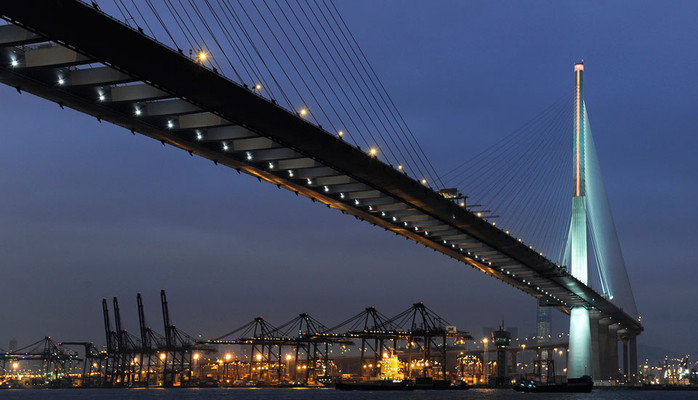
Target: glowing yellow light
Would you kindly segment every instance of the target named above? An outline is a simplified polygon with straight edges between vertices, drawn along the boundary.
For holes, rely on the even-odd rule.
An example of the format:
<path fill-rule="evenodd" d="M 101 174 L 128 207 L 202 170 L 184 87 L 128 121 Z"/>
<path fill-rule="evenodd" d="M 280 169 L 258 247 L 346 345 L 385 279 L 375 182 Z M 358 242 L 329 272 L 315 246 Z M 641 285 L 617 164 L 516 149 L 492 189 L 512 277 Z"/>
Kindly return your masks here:
<path fill-rule="evenodd" d="M 370 151 L 371 156 L 376 156 L 377 154 L 377 150 L 375 148 L 371 148 Z"/>
<path fill-rule="evenodd" d="M 227 354 L 226 353 L 225 358 L 228 362 L 231 358 L 232 357 L 231 354 Z"/>
<path fill-rule="evenodd" d="M 344 134 L 344 132 L 340 130 L 338 133 L 338 136 L 342 137 Z"/>
<path fill-rule="evenodd" d="M 401 165 L 398 165 L 398 170 L 403 170 L 403 165 L 399 164 Z"/>
<path fill-rule="evenodd" d="M 207 55 L 204 51 L 200 51 L 197 55 L 197 58 L 199 62 L 202 62 L 206 60 L 207 59 Z"/>
<path fill-rule="evenodd" d="M 165 353 L 161 353 L 159 357 L 161 360 L 165 360 L 166 359 L 166 355 Z"/>
<path fill-rule="evenodd" d="M 300 113 L 301 116 L 306 116 L 308 112 L 309 111 L 305 108 L 302 108 L 299 113 Z"/>
<path fill-rule="evenodd" d="M 256 84 L 255 87 L 256 90 L 260 90 L 262 89 L 262 85 L 260 84 Z"/>
<path fill-rule="evenodd" d="M 262 356 L 261 354 L 257 354 L 255 358 L 256 358 L 257 361 L 261 361 L 262 360 Z"/>
<path fill-rule="evenodd" d="M 482 217 L 482 213 L 480 212 L 479 211 L 476 215 L 478 216 L 476 217 Z"/>
<path fill-rule="evenodd" d="M 426 179 L 422 179 L 421 182 L 422 184 L 426 184 L 427 182 L 427 180 Z"/>
<path fill-rule="evenodd" d="M 197 352 L 196 354 L 193 355 L 194 360 L 198 360 L 200 356 Z"/>
<path fill-rule="evenodd" d="M 19 364 L 18 362 L 14 362 L 12 365 L 12 368 L 16 370 L 17 368 L 18 370 Z"/>
<path fill-rule="evenodd" d="M 488 339 L 487 338 L 483 338 L 483 343 L 487 344 L 488 343 Z"/>
<path fill-rule="evenodd" d="M 293 357 L 289 354 L 286 355 L 286 360 L 291 360 L 292 358 Z"/>

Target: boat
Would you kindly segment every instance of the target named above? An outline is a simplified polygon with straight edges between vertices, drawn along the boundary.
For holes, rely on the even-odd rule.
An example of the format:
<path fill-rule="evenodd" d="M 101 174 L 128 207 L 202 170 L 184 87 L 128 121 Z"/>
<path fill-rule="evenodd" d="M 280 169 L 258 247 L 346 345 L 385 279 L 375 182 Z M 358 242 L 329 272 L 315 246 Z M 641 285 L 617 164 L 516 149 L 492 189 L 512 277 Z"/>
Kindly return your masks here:
<path fill-rule="evenodd" d="M 355 382 L 346 382 L 340 381 L 335 383 L 335 388 L 339 390 L 350 391 L 348 390 L 371 391 L 410 391 L 415 389 L 415 385 L 412 382 L 404 380 L 375 380 L 377 381 Z"/>
<path fill-rule="evenodd" d="M 586 375 L 579 378 L 571 378 L 563 383 L 542 383 L 531 380 L 520 380 L 513 386 L 514 390 L 522 392 L 534 392 L 538 393 L 549 392 L 567 392 L 590 393 L 593 387 L 593 381 L 591 377 Z"/>
<path fill-rule="evenodd" d="M 340 381 L 335 384 L 335 388 L 339 390 L 385 391 L 401 391 L 424 390 L 466 390 L 470 387 L 465 383 L 453 385 L 450 380 L 439 380 L 428 377 L 426 378 L 416 378 L 416 380 L 379 380 L 360 382 L 346 382 Z"/>
<path fill-rule="evenodd" d="M 454 385 L 452 385 L 450 380 L 440 380 L 434 379 L 430 377 L 420 377 L 416 379 L 414 385 L 416 390 L 466 390 L 470 387 L 466 383 L 462 383 Z"/>

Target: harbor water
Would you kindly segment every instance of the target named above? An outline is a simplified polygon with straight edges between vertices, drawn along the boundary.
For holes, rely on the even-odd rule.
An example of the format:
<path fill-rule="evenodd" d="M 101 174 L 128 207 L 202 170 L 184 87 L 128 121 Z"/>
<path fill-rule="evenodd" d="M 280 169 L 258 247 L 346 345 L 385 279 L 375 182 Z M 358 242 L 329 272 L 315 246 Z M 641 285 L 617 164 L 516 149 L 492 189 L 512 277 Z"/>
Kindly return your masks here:
<path fill-rule="evenodd" d="M 292 389 L 220 388 L 205 389 L 65 389 L 5 390 L 0 391 L 0 399 L 34 400 L 38 399 L 67 400 L 71 399 L 100 400 L 171 400 L 297 400 L 427 400 L 524 400 L 547 399 L 576 400 L 685 400 L 698 398 L 698 391 L 652 391 L 630 390 L 595 390 L 590 393 L 520 393 L 507 389 L 472 389 L 464 391 L 425 391 L 403 392 L 345 392 L 332 389 L 312 389 L 296 388 Z"/>

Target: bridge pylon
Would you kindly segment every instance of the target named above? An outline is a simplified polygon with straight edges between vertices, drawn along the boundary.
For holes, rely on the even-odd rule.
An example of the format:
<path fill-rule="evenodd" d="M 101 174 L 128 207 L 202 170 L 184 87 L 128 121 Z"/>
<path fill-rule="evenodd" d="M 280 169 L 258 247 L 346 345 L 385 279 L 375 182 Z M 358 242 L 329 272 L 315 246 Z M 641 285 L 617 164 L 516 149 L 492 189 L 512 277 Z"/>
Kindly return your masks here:
<path fill-rule="evenodd" d="M 575 97 L 574 124 L 574 178 L 572 212 L 572 218 L 568 237 L 571 262 L 571 272 L 573 276 L 584 284 L 588 284 L 587 225 L 586 192 L 584 175 L 585 169 L 585 130 L 583 86 L 583 77 L 584 65 L 582 62 L 575 64 Z M 591 331 L 589 310 L 583 307 L 573 307 L 570 314 L 570 326 L 568 368 L 567 374 L 569 378 L 576 378 L 586 375 L 594 375 L 593 365 Z"/>
<path fill-rule="evenodd" d="M 568 378 L 576 378 L 586 375 L 592 376 L 596 380 L 615 380 L 619 378 L 618 345 L 619 339 L 623 344 L 623 374 L 625 380 L 633 381 L 636 377 L 636 336 L 638 332 L 620 325 L 611 318 L 605 317 L 595 307 L 577 306 L 570 309 L 570 327 L 568 369 L 567 374 Z M 598 221 L 589 218 L 593 213 L 588 196 L 593 196 L 599 183 L 593 180 L 601 178 L 589 173 L 588 168 L 594 168 L 591 164 L 587 167 L 587 160 L 594 151 L 591 138 L 584 100 L 583 83 L 584 65 L 582 61 L 574 66 L 575 75 L 573 191 L 572 214 L 568 240 L 568 253 L 572 276 L 585 285 L 589 284 L 589 276 L 588 237 L 591 237 L 592 244 L 605 238 L 594 236 L 598 233 L 592 228 Z M 605 266 L 601 266 L 599 271 L 604 298 L 614 299 L 606 275 Z M 591 298 L 592 303 L 599 299 Z M 600 255 L 596 254 L 596 263 Z"/>

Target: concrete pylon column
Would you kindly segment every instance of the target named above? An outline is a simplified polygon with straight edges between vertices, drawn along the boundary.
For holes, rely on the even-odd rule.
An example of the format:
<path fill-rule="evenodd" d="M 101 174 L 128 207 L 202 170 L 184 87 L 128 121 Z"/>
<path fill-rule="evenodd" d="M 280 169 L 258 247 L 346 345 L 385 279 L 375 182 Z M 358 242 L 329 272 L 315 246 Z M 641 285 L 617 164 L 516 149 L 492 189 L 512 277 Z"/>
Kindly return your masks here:
<path fill-rule="evenodd" d="M 612 374 L 610 358 L 612 356 L 609 347 L 609 327 L 610 321 L 607 319 L 601 319 L 598 323 L 598 344 L 599 364 L 599 368 L 594 377 L 595 379 L 604 380 L 609 380 Z"/>
<path fill-rule="evenodd" d="M 607 347 L 609 367 L 609 376 L 611 380 L 617 380 L 619 371 L 618 338 L 618 332 L 619 326 L 616 324 L 610 324 L 608 327 L 608 338 Z"/>
<path fill-rule="evenodd" d="M 593 310 L 589 312 L 590 324 L 591 353 L 591 369 L 588 374 L 597 380 L 601 369 L 600 365 L 601 359 L 599 336 L 599 328 L 600 312 Z"/>
<path fill-rule="evenodd" d="M 627 381 L 629 377 L 628 354 L 628 339 L 627 334 L 623 334 L 621 338 L 622 342 L 622 346 L 623 368 L 623 381 Z"/>
<path fill-rule="evenodd" d="M 568 365 L 567 378 L 578 378 L 584 375 L 589 375 L 593 367 L 591 364 L 591 355 L 590 320 L 588 310 L 582 307 L 576 307 L 571 309 L 570 318 L 570 329 L 569 342 Z"/>
<path fill-rule="evenodd" d="M 637 344 L 636 335 L 633 331 L 628 333 L 629 361 L 628 380 L 631 382 L 637 382 L 638 378 L 638 373 L 637 350 Z"/>

